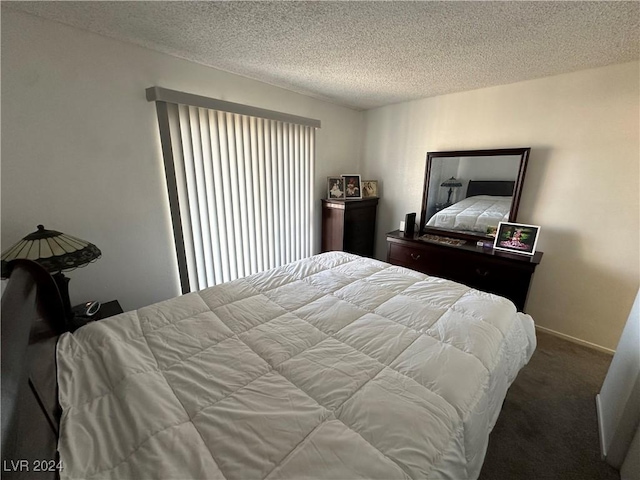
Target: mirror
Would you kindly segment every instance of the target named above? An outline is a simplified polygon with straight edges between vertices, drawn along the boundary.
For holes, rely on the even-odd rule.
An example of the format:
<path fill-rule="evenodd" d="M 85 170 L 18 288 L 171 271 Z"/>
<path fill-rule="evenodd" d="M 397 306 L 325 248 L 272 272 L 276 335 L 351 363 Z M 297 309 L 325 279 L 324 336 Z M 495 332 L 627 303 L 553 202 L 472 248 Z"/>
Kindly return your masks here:
<path fill-rule="evenodd" d="M 508 149 L 432 152 L 427 153 L 427 159 L 420 225 L 420 234 L 428 233 L 468 239 L 486 239 L 490 237 L 491 229 L 497 227 L 500 221 L 516 221 L 521 192 L 530 148 L 514 148 Z"/>

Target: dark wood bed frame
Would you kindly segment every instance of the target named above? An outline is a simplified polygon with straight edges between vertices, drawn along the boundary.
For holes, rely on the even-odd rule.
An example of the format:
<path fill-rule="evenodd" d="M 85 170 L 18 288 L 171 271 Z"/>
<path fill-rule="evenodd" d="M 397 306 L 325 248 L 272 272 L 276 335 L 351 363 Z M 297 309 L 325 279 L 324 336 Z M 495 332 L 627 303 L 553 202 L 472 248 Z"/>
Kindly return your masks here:
<path fill-rule="evenodd" d="M 512 196 L 515 188 L 515 181 L 480 181 L 470 180 L 468 184 L 466 198 L 480 195 L 503 196 Z"/>
<path fill-rule="evenodd" d="M 1 308 L 1 430 L 2 479 L 59 479 L 57 449 L 57 443 L 61 410 L 58 400 L 56 360 L 56 347 L 59 336 L 64 330 L 64 308 L 59 292 L 51 275 L 37 263 L 27 260 L 16 260 L 9 263 L 10 278 L 2 297 Z"/>

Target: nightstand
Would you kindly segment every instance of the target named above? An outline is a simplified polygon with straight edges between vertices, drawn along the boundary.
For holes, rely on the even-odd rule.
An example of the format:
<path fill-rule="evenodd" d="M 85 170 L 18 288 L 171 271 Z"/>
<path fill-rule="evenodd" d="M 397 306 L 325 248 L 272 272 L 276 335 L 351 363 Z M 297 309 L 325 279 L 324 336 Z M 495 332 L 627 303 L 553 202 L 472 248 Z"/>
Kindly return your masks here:
<path fill-rule="evenodd" d="M 124 312 L 122 308 L 117 300 L 113 300 L 102 304 L 100 309 L 92 318 L 93 321 L 104 319 Z"/>
<path fill-rule="evenodd" d="M 117 300 L 113 300 L 108 302 L 103 303 L 97 313 L 91 317 L 85 317 L 77 316 L 71 323 L 69 331 L 73 332 L 79 328 L 91 322 L 101 320 L 124 312 L 122 308 Z"/>

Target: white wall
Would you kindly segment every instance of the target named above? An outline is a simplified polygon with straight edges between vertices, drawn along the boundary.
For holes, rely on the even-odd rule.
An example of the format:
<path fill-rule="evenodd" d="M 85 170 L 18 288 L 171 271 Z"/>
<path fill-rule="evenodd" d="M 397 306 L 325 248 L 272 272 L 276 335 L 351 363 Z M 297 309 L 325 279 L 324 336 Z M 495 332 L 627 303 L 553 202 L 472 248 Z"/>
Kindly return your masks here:
<path fill-rule="evenodd" d="M 406 213 L 420 211 L 426 155 L 428 151 L 514 147 L 532 147 L 518 218 L 520 222 L 543 226 L 537 249 L 544 251 L 542 262 L 535 274 L 527 308 L 540 326 L 610 349 L 615 348 L 638 287 L 639 275 L 639 130 L 640 102 L 638 61 L 508 85 L 431 98 L 384 107 L 366 112 L 363 174 L 368 178 L 380 180 L 381 199 L 378 219 L 377 256 L 384 260 L 386 253 L 385 232 L 396 229 Z"/>
<path fill-rule="evenodd" d="M 3 251 L 40 224 L 94 242 L 103 252 L 102 258 L 85 268 L 69 272 L 71 299 L 75 304 L 88 299 L 108 300 L 118 298 L 125 309 L 132 309 L 177 295 L 179 291 L 176 262 L 154 104 L 145 101 L 145 89 L 153 85 L 318 119 L 323 123 L 317 134 L 316 199 L 326 196 L 326 176 L 359 170 L 361 154 L 363 114 L 275 87 L 53 22 L 2 8 L 2 109 L 1 246 Z M 316 214 L 317 251 L 319 247 L 319 199 Z"/>

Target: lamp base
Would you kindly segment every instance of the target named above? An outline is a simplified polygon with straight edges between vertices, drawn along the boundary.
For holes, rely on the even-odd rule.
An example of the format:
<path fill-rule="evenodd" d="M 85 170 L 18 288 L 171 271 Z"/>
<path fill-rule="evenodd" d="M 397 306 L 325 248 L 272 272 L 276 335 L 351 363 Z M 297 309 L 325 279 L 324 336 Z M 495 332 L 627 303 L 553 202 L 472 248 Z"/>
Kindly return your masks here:
<path fill-rule="evenodd" d="M 63 275 L 61 271 L 56 273 L 51 276 L 54 280 L 59 291 L 63 306 L 67 325 L 71 325 L 70 324 L 74 317 L 71 307 L 68 287 L 70 279 Z"/>
<path fill-rule="evenodd" d="M 64 310 L 65 316 L 64 322 L 67 330 L 73 332 L 79 328 L 94 320 L 93 315 L 100 309 L 100 302 L 89 302 L 72 308 L 71 306 L 68 287 L 70 279 L 62 274 L 62 272 L 58 272 L 52 275 L 60 294 Z"/>

